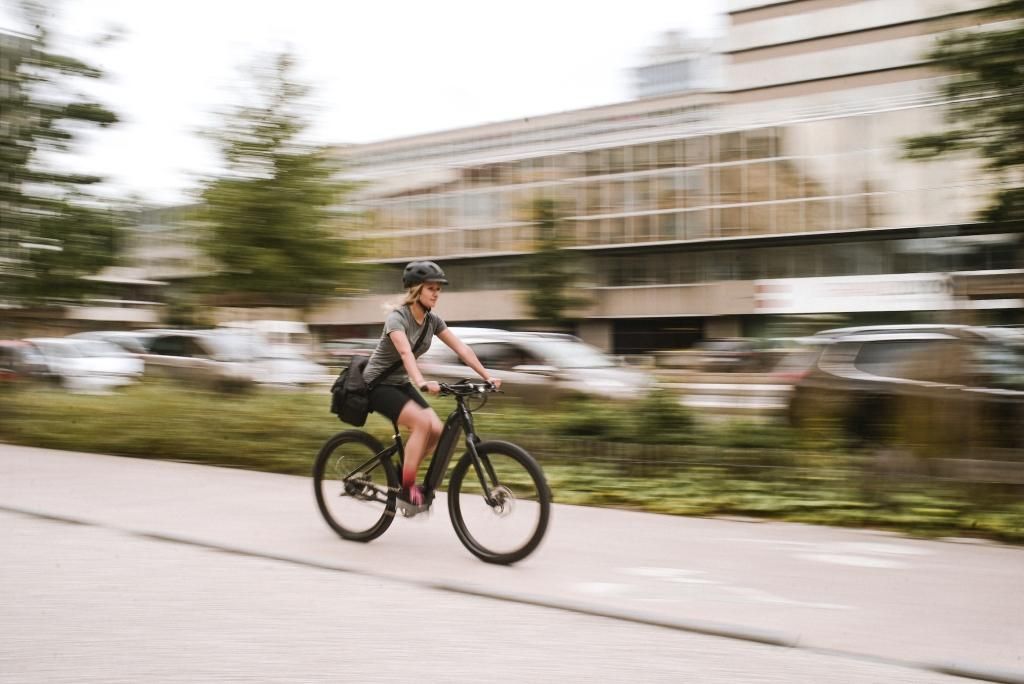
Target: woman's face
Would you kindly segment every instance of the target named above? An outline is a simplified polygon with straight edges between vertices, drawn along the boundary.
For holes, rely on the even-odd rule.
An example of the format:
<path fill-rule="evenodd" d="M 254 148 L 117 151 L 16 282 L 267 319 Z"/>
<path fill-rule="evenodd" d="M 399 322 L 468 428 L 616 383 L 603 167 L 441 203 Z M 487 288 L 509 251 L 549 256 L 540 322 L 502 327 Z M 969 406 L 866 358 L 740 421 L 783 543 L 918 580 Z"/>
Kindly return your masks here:
<path fill-rule="evenodd" d="M 422 306 L 428 309 L 432 309 L 436 306 L 442 287 L 439 283 L 425 283 L 420 293 L 419 302 Z"/>

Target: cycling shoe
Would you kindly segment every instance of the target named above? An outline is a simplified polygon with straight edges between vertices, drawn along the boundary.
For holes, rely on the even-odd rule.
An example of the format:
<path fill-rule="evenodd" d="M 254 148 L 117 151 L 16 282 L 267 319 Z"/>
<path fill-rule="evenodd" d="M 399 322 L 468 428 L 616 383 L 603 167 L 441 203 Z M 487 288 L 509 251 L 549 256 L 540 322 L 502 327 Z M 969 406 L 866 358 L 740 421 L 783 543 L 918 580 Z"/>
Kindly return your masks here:
<path fill-rule="evenodd" d="M 427 510 L 429 506 L 425 492 L 422 486 L 414 485 L 413 487 L 400 489 L 397 498 L 397 505 L 403 516 L 408 517 L 412 517 Z"/>

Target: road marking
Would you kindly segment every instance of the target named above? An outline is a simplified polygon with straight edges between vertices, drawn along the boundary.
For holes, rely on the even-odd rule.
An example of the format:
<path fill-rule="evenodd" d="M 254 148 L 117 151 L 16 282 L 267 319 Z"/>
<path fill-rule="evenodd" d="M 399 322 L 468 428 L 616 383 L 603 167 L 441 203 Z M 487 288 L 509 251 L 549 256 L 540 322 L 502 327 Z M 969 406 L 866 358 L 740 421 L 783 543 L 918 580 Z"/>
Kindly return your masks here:
<path fill-rule="evenodd" d="M 908 563 L 888 559 L 837 553 L 815 553 L 813 554 L 795 554 L 797 558 L 819 562 L 858 567 L 893 569 L 904 569 L 910 567 Z"/>
<path fill-rule="evenodd" d="M 858 553 L 878 554 L 883 555 L 889 554 L 893 555 L 916 556 L 933 555 L 932 551 L 919 548 L 908 545 L 866 542 L 838 542 L 822 545 L 828 549 L 833 549 L 841 551 L 849 550 Z"/>
<path fill-rule="evenodd" d="M 679 583 L 706 584 L 721 584 L 717 581 L 695 577 L 695 575 L 707 574 L 703 571 L 689 570 L 676 568 L 664 567 L 633 567 L 631 568 L 621 568 L 620 572 L 637 576 L 657 578 L 668 582 Z"/>
<path fill-rule="evenodd" d="M 583 593 L 596 594 L 604 596 L 619 595 L 623 595 L 629 593 L 633 588 L 631 585 L 619 583 L 603 582 L 586 582 L 582 583 L 578 583 L 574 586 Z"/>
<path fill-rule="evenodd" d="M 936 552 L 910 544 L 875 542 L 809 542 L 789 540 L 764 540 L 749 538 L 735 538 L 731 541 L 754 543 L 776 547 L 777 550 L 788 552 L 795 558 L 817 562 L 866 568 L 903 569 L 911 567 L 910 563 L 890 558 L 894 556 L 908 557 L 932 555 Z"/>
<path fill-rule="evenodd" d="M 779 605 L 835 610 L 851 610 L 851 606 L 840 604 L 811 602 L 788 598 L 750 587 L 729 585 L 723 582 L 697 576 L 706 574 L 705 571 L 666 567 L 634 567 L 620 568 L 619 572 L 631 575 L 655 579 L 674 584 L 688 584 L 717 585 L 701 596 L 705 599 L 720 601 L 731 601 L 730 597 L 739 597 L 748 601 Z M 634 592 L 634 598 L 641 600 L 654 600 L 637 595 L 639 592 Z M 660 596 L 655 600 L 664 600 L 665 596 Z"/>
<path fill-rule="evenodd" d="M 764 591 L 757 589 L 746 587 L 724 587 L 725 590 L 733 593 L 752 601 L 771 604 L 810 608 L 834 610 L 852 610 L 851 606 L 842 604 L 838 604 L 817 602 L 810 602 L 791 599 Z"/>

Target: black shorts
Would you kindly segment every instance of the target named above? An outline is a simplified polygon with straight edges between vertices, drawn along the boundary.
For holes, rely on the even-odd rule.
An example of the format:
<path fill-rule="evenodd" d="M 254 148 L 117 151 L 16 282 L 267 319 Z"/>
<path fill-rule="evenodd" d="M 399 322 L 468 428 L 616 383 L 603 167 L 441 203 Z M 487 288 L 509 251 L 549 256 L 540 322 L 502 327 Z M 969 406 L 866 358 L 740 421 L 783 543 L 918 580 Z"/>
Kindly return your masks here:
<path fill-rule="evenodd" d="M 369 393 L 369 404 L 370 410 L 387 417 L 396 423 L 401 412 L 408 402 L 412 401 L 426 409 L 430 406 L 410 382 L 399 385 L 380 384 Z"/>

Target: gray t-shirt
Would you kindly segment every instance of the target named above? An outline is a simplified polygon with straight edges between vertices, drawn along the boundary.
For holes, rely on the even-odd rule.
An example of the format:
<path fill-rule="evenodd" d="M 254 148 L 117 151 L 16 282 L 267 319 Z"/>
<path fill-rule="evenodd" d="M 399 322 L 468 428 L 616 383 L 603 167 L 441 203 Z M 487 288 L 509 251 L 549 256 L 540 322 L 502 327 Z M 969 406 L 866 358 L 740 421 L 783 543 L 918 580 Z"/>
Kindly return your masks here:
<path fill-rule="evenodd" d="M 409 306 L 404 305 L 390 312 L 386 318 L 382 335 L 364 370 L 364 377 L 367 382 L 371 382 L 391 365 L 401 360 L 390 336 L 391 331 L 404 330 L 410 346 L 413 349 L 424 326 L 417 324 Z M 447 329 L 446 323 L 436 313 L 432 312 L 426 317 L 424 324 L 431 325 L 426 338 L 416 353 L 417 358 L 427 351 L 430 347 L 433 336 Z M 381 384 L 398 385 L 409 381 L 409 376 L 402 364 L 386 378 L 381 380 Z"/>

